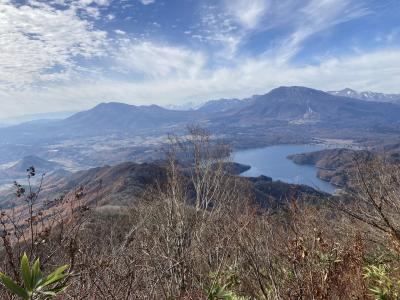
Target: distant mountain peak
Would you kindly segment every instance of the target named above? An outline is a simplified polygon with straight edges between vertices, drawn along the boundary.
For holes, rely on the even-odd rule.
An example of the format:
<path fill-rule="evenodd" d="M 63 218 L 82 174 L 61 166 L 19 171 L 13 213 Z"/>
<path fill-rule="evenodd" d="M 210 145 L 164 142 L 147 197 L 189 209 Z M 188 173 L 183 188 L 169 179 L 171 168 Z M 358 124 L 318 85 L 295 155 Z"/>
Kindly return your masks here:
<path fill-rule="evenodd" d="M 94 107 L 92 108 L 103 107 L 109 107 L 116 106 L 120 107 L 125 106 L 134 106 L 132 105 L 120 102 L 112 101 L 110 102 L 104 102 L 100 103 Z"/>
<path fill-rule="evenodd" d="M 350 97 L 354 96 L 358 94 L 357 91 L 354 90 L 350 88 L 346 88 L 338 92 L 339 94 L 344 95 Z"/>
<path fill-rule="evenodd" d="M 326 93 L 320 90 L 318 90 L 306 87 L 300 86 L 283 86 L 273 89 L 268 93 L 266 95 L 273 97 L 280 98 L 286 98 L 291 97 L 289 98 L 305 99 L 311 97 L 318 96 L 327 95 Z M 261 96 L 258 97 L 264 97 L 265 95 Z"/>
<path fill-rule="evenodd" d="M 359 92 L 350 88 L 345 88 L 345 89 L 337 91 L 328 91 L 327 93 L 337 96 L 346 97 L 362 100 L 369 101 L 381 102 L 400 103 L 400 94 L 387 94 L 378 92 L 366 91 Z"/>
<path fill-rule="evenodd" d="M 93 108 L 76 114 L 67 119 L 63 123 L 63 128 L 67 128 L 70 135 L 77 136 L 100 136 L 106 134 L 126 134 L 130 131 L 149 129 L 155 129 L 170 128 L 168 127 L 183 122 L 189 122 L 193 119 L 188 112 L 170 110 L 154 104 L 150 105 L 143 105 L 137 106 L 124 103 L 112 102 L 98 104 Z M 65 134 L 66 130 L 62 130 L 62 134 Z"/>
<path fill-rule="evenodd" d="M 351 92 L 355 93 L 356 91 L 350 88 L 345 88 L 341 91 L 346 92 L 353 93 Z"/>
<path fill-rule="evenodd" d="M 260 124 L 267 121 L 285 121 L 292 125 L 306 125 L 321 124 L 320 126 L 326 126 L 322 124 L 351 124 L 355 119 L 367 119 L 371 122 L 378 120 L 395 120 L 399 117 L 393 112 L 400 111 L 400 107 L 392 104 L 389 110 L 387 105 L 354 99 L 347 94 L 351 89 L 345 90 L 346 95 L 341 96 L 310 88 L 299 86 L 284 86 L 271 90 L 269 93 L 252 98 L 250 105 L 237 112 L 233 117 L 237 120 L 236 123 L 251 124 L 256 120 Z"/>
<path fill-rule="evenodd" d="M 102 108 L 155 108 L 164 109 L 164 108 L 160 106 L 155 104 L 143 105 L 137 105 L 120 102 L 110 101 L 112 102 L 104 102 L 100 103 L 91 109 L 89 110 L 92 110 Z"/>
<path fill-rule="evenodd" d="M 240 109 L 248 105 L 248 103 L 246 100 L 232 99 L 221 99 L 217 100 L 211 100 L 205 103 L 199 108 L 198 107 L 198 111 L 210 113 L 223 112 L 235 109 Z"/>
<path fill-rule="evenodd" d="M 6 170 L 7 171 L 25 173 L 27 169 L 33 166 L 40 172 L 46 172 L 61 168 L 62 166 L 59 164 L 55 162 L 49 161 L 35 155 L 30 155 L 24 157 L 20 160 L 14 165 Z"/>
<path fill-rule="evenodd" d="M 324 92 L 319 90 L 307 87 L 301 86 L 282 86 L 272 89 L 269 93 L 289 92 L 298 92 L 305 93 L 303 92 L 316 93 L 324 93 Z"/>

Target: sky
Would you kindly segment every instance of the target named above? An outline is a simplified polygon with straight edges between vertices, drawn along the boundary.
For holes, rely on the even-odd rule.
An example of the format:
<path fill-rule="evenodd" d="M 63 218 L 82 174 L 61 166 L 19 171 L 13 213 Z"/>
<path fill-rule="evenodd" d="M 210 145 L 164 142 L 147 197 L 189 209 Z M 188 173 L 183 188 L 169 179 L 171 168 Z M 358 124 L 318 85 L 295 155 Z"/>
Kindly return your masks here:
<path fill-rule="evenodd" d="M 0 119 L 18 115 L 57 111 L 75 111 L 90 108 L 101 102 L 116 101 L 139 105 L 155 103 L 159 105 L 193 103 L 222 98 L 242 98 L 265 93 L 278 86 L 301 85 L 323 90 L 337 90 L 348 87 L 361 91 L 366 90 L 400 94 L 400 0 L 0 0 Z"/>

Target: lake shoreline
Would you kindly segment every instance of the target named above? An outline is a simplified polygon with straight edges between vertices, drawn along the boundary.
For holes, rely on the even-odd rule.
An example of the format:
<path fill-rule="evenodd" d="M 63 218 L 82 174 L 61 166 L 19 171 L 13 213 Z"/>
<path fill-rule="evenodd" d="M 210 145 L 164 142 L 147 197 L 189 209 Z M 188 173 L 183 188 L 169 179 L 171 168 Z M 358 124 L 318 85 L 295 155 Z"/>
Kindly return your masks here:
<path fill-rule="evenodd" d="M 318 190 L 333 194 L 338 187 L 317 177 L 317 167 L 310 165 L 297 165 L 286 157 L 290 155 L 317 151 L 329 148 L 335 148 L 332 144 L 318 144 L 300 144 L 276 145 L 259 148 L 248 149 L 237 151 L 233 153 L 233 161 L 242 164 L 251 166 L 250 170 L 242 173 L 241 176 L 250 177 L 256 177 L 262 175 L 270 177 L 275 181 L 280 181 L 293 184 L 301 184 L 306 185 Z"/>

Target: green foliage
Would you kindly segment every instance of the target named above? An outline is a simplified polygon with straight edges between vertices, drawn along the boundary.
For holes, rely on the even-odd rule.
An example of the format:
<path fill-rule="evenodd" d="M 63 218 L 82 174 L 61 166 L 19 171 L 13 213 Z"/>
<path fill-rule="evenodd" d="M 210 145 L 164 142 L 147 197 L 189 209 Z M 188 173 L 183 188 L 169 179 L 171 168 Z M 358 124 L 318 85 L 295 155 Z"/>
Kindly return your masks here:
<path fill-rule="evenodd" d="M 390 275 L 391 271 L 388 265 L 371 265 L 364 268 L 364 275 L 363 273 L 365 279 L 369 280 L 370 284 L 369 290 L 371 291 L 372 295 L 375 299 L 388 300 L 395 299 L 399 299 L 400 295 L 400 280 L 393 279 Z"/>
<path fill-rule="evenodd" d="M 13 294 L 25 300 L 40 300 L 49 299 L 64 291 L 67 287 L 67 286 L 64 280 L 71 274 L 67 271 L 70 265 L 65 265 L 58 268 L 53 272 L 47 276 L 43 276 L 40 267 L 40 262 L 38 258 L 31 267 L 26 253 L 25 252 L 21 259 L 20 268 L 20 272 L 24 286 L 21 286 L 12 280 L 11 278 L 0 272 L 0 282 Z"/>
<path fill-rule="evenodd" d="M 239 284 L 238 276 L 231 270 L 227 272 L 222 274 L 212 273 L 210 277 L 214 280 L 210 287 L 204 288 L 207 295 L 207 299 L 212 300 L 247 300 L 250 298 L 239 296 L 231 290 Z"/>
<path fill-rule="evenodd" d="M 211 287 L 207 289 L 206 290 L 207 296 L 209 300 L 247 300 L 248 298 L 241 296 L 237 296 L 234 292 L 227 290 L 227 286 L 225 285 L 220 286 L 217 282 L 217 284 L 215 284 Z"/>

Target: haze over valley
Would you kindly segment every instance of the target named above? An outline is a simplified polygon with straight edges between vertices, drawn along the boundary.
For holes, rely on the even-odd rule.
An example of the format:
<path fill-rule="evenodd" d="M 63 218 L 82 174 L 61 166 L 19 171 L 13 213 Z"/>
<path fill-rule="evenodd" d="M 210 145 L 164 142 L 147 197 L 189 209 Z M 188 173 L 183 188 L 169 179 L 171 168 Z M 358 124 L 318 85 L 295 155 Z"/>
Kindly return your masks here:
<path fill-rule="evenodd" d="M 304 87 L 279 87 L 266 94 L 240 100 L 216 100 L 206 103 L 196 110 L 182 111 L 166 109 L 155 105 L 145 106 L 136 106 L 113 102 L 101 104 L 89 110 L 77 113 L 65 119 L 57 120 L 38 120 L 0 129 L 1 145 L 1 162 L 5 164 L 18 160 L 33 153 L 38 156 L 63 163 L 68 168 L 84 168 L 136 158 L 142 161 L 151 159 L 149 152 L 157 158 L 156 149 L 165 142 L 167 134 L 184 132 L 186 126 L 190 124 L 198 124 L 208 129 L 219 138 L 227 139 L 237 149 L 289 143 L 295 144 L 315 142 L 316 139 L 343 139 L 366 145 L 388 141 L 399 133 L 400 127 L 399 115 L 400 109 L 398 104 L 371 102 L 345 97 L 333 96 L 324 92 Z"/>

